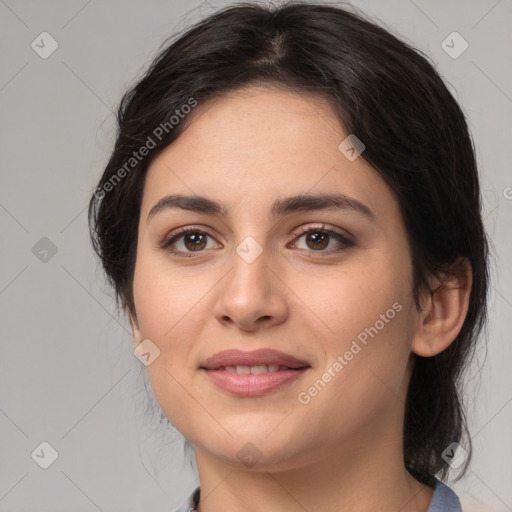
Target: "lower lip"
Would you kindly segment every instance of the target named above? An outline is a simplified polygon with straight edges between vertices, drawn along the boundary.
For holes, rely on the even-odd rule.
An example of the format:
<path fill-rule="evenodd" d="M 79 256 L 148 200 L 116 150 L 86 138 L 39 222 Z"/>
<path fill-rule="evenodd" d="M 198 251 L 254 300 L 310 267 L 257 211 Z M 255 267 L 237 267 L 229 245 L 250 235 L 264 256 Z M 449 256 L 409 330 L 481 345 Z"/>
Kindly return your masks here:
<path fill-rule="evenodd" d="M 297 370 L 285 370 L 260 374 L 239 374 L 233 373 L 223 370 L 203 370 L 216 386 L 237 396 L 257 396 L 266 394 L 276 389 L 285 384 L 291 383 L 302 376 L 309 368 L 305 367 Z"/>

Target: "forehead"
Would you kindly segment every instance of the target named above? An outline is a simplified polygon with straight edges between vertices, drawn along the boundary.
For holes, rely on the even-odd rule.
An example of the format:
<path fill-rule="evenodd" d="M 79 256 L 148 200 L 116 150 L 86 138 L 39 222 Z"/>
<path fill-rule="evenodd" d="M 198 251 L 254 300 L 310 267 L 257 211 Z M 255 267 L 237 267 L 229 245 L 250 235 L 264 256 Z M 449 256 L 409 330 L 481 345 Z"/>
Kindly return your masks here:
<path fill-rule="evenodd" d="M 257 86 L 230 93 L 198 105 L 190 115 L 185 131 L 150 164 L 146 180 L 141 215 L 147 214 L 156 201 L 168 193 L 196 194 L 211 197 L 226 204 L 229 209 L 257 208 L 262 210 L 274 203 L 275 199 L 296 194 L 341 192 L 365 203 L 379 216 L 392 207 L 398 215 L 393 194 L 378 173 L 361 157 L 351 162 L 338 147 L 348 137 L 327 100 L 319 95 L 301 94 L 286 89 Z"/>
<path fill-rule="evenodd" d="M 276 159 L 286 150 L 290 159 L 292 149 L 296 155 L 295 159 L 300 159 L 307 155 L 318 160 L 320 155 L 315 149 L 323 138 L 326 145 L 331 141 L 338 140 L 343 134 L 342 128 L 326 98 L 317 94 L 298 93 L 286 88 L 254 86 L 231 92 L 198 105 L 191 113 L 187 130 L 180 138 L 182 144 L 199 151 L 203 158 L 213 153 L 217 158 L 224 157 L 231 162 L 236 162 L 238 156 L 243 158 L 256 157 L 259 162 L 266 156 L 267 160 Z"/>

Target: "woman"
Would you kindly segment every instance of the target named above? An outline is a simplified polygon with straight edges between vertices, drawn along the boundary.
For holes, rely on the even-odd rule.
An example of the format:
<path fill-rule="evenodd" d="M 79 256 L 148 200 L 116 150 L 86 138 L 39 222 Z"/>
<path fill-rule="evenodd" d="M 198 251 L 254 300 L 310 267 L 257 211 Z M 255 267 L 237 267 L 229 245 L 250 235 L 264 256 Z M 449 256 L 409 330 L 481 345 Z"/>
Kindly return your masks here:
<path fill-rule="evenodd" d="M 164 48 L 143 78 L 123 97 L 119 112 L 119 132 L 112 155 L 89 205 L 92 240 L 121 306 L 129 316 L 136 355 L 146 364 L 153 391 L 165 415 L 194 448 L 200 485 L 177 510 L 381 511 L 422 512 L 461 509 L 458 497 L 443 481 L 450 467 L 464 473 L 472 452 L 459 391 L 462 369 L 466 366 L 485 321 L 488 279 L 486 238 L 481 220 L 479 184 L 472 142 L 463 113 L 428 60 L 383 29 L 354 13 L 332 6 L 294 2 L 272 9 L 248 3 L 227 7 L 194 26 Z"/>

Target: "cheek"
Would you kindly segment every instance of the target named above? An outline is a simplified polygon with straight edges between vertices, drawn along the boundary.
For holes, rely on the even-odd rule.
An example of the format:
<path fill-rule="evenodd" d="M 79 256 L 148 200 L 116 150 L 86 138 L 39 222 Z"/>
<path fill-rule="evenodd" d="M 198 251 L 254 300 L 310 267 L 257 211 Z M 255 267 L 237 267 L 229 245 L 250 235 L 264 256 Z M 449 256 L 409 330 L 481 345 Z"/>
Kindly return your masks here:
<path fill-rule="evenodd" d="M 149 250 L 142 248 L 138 255 L 134 278 L 134 295 L 137 314 L 141 328 L 147 337 L 152 336 L 161 343 L 165 345 L 168 339 L 174 338 L 174 333 L 185 327 L 193 327 L 197 323 L 185 321 L 194 315 L 196 307 L 207 294 L 211 287 L 208 276 L 204 274 L 200 276 L 190 268 L 177 270 L 170 260 L 171 256 L 150 254 Z"/>
<path fill-rule="evenodd" d="M 190 317 L 197 318 L 194 306 L 204 294 L 203 290 L 184 282 L 184 278 L 178 273 L 172 274 L 156 257 L 149 258 L 142 250 L 137 261 L 134 277 L 134 296 L 141 339 L 150 339 L 158 348 L 160 352 L 158 357 L 147 369 L 151 385 L 160 404 L 165 412 L 169 412 L 166 404 L 179 404 L 185 398 L 181 396 L 180 383 L 184 382 L 193 362 L 190 356 L 194 339 L 198 338 L 195 330 L 199 328 L 199 322 L 189 322 Z"/>
<path fill-rule="evenodd" d="M 342 395 L 356 406 L 362 403 L 372 404 L 382 399 L 382 395 L 398 393 L 409 356 L 412 337 L 411 313 L 413 306 L 407 260 L 399 262 L 391 252 L 378 255 L 371 254 L 333 272 L 328 279 L 315 279 L 310 276 L 303 277 L 297 291 L 297 295 L 305 296 L 310 310 L 316 313 L 321 322 L 316 322 L 317 339 L 321 339 L 325 356 L 315 377 L 325 375 L 325 379 L 334 383 L 325 385 L 331 389 L 323 395 L 327 401 Z M 331 379 L 324 372 L 329 370 L 337 376 Z"/>
<path fill-rule="evenodd" d="M 299 392 L 304 393 L 299 397 L 309 421 L 317 422 L 316 418 L 320 418 L 322 423 L 317 426 L 336 436 L 343 432 L 345 437 L 356 436 L 358 432 L 378 431 L 382 426 L 379 422 L 400 409 L 405 398 L 403 393 L 407 384 L 406 373 L 410 350 L 410 322 L 407 311 L 408 307 L 404 300 L 393 300 L 398 295 L 390 294 L 379 305 L 370 300 L 359 302 L 355 299 L 348 314 L 348 306 L 337 322 L 333 318 L 331 324 L 337 331 L 325 345 L 326 359 L 324 363 Z"/>
<path fill-rule="evenodd" d="M 160 406 L 173 425 L 179 430 L 187 431 L 193 438 L 193 426 L 189 420 L 202 413 L 195 400 L 191 400 L 191 395 L 196 396 L 196 392 L 190 384 L 195 370 L 193 353 L 194 341 L 198 339 L 201 324 L 198 312 L 202 306 L 202 301 L 209 288 L 204 280 L 197 279 L 191 283 L 189 277 L 180 272 L 169 272 L 169 265 L 161 262 L 156 257 L 148 258 L 142 250 L 135 269 L 134 280 L 134 296 L 141 337 L 150 339 L 160 349 L 160 355 L 146 368 L 153 392 Z"/>
<path fill-rule="evenodd" d="M 405 304 L 410 298 L 410 283 L 406 262 L 394 264 L 395 259 L 392 254 L 382 252 L 378 255 L 377 251 L 357 254 L 344 264 L 327 272 L 325 270 L 314 272 L 298 272 L 289 277 L 292 281 L 291 286 L 298 298 L 302 298 L 312 317 L 317 317 L 317 331 L 323 326 L 328 339 L 336 346 L 342 340 L 350 340 L 377 322 L 381 325 L 380 317 L 390 310 L 389 315 L 393 319 L 392 323 L 397 324 L 395 317 L 397 307 L 393 309 L 393 303 Z"/>

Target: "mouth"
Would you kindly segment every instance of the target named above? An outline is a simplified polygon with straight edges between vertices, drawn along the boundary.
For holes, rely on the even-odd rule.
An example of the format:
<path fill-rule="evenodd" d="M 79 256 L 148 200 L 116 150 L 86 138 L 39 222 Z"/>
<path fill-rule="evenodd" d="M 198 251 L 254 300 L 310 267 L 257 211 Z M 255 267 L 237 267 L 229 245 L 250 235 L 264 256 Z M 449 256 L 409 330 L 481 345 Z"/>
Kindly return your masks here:
<path fill-rule="evenodd" d="M 301 369 L 299 368 L 291 368 L 285 365 L 273 364 L 261 364 L 252 366 L 242 365 L 235 365 L 216 368 L 210 371 L 226 371 L 230 373 L 243 375 L 252 374 L 252 375 L 257 374 L 274 373 L 279 371 L 294 370 Z"/>
<path fill-rule="evenodd" d="M 275 390 L 298 379 L 311 367 L 308 362 L 296 358 L 288 354 L 270 349 L 262 349 L 250 352 L 246 352 L 238 350 L 229 350 L 220 352 L 209 358 L 200 365 L 199 369 L 207 375 L 211 383 L 232 395 L 239 396 L 259 396 Z"/>

